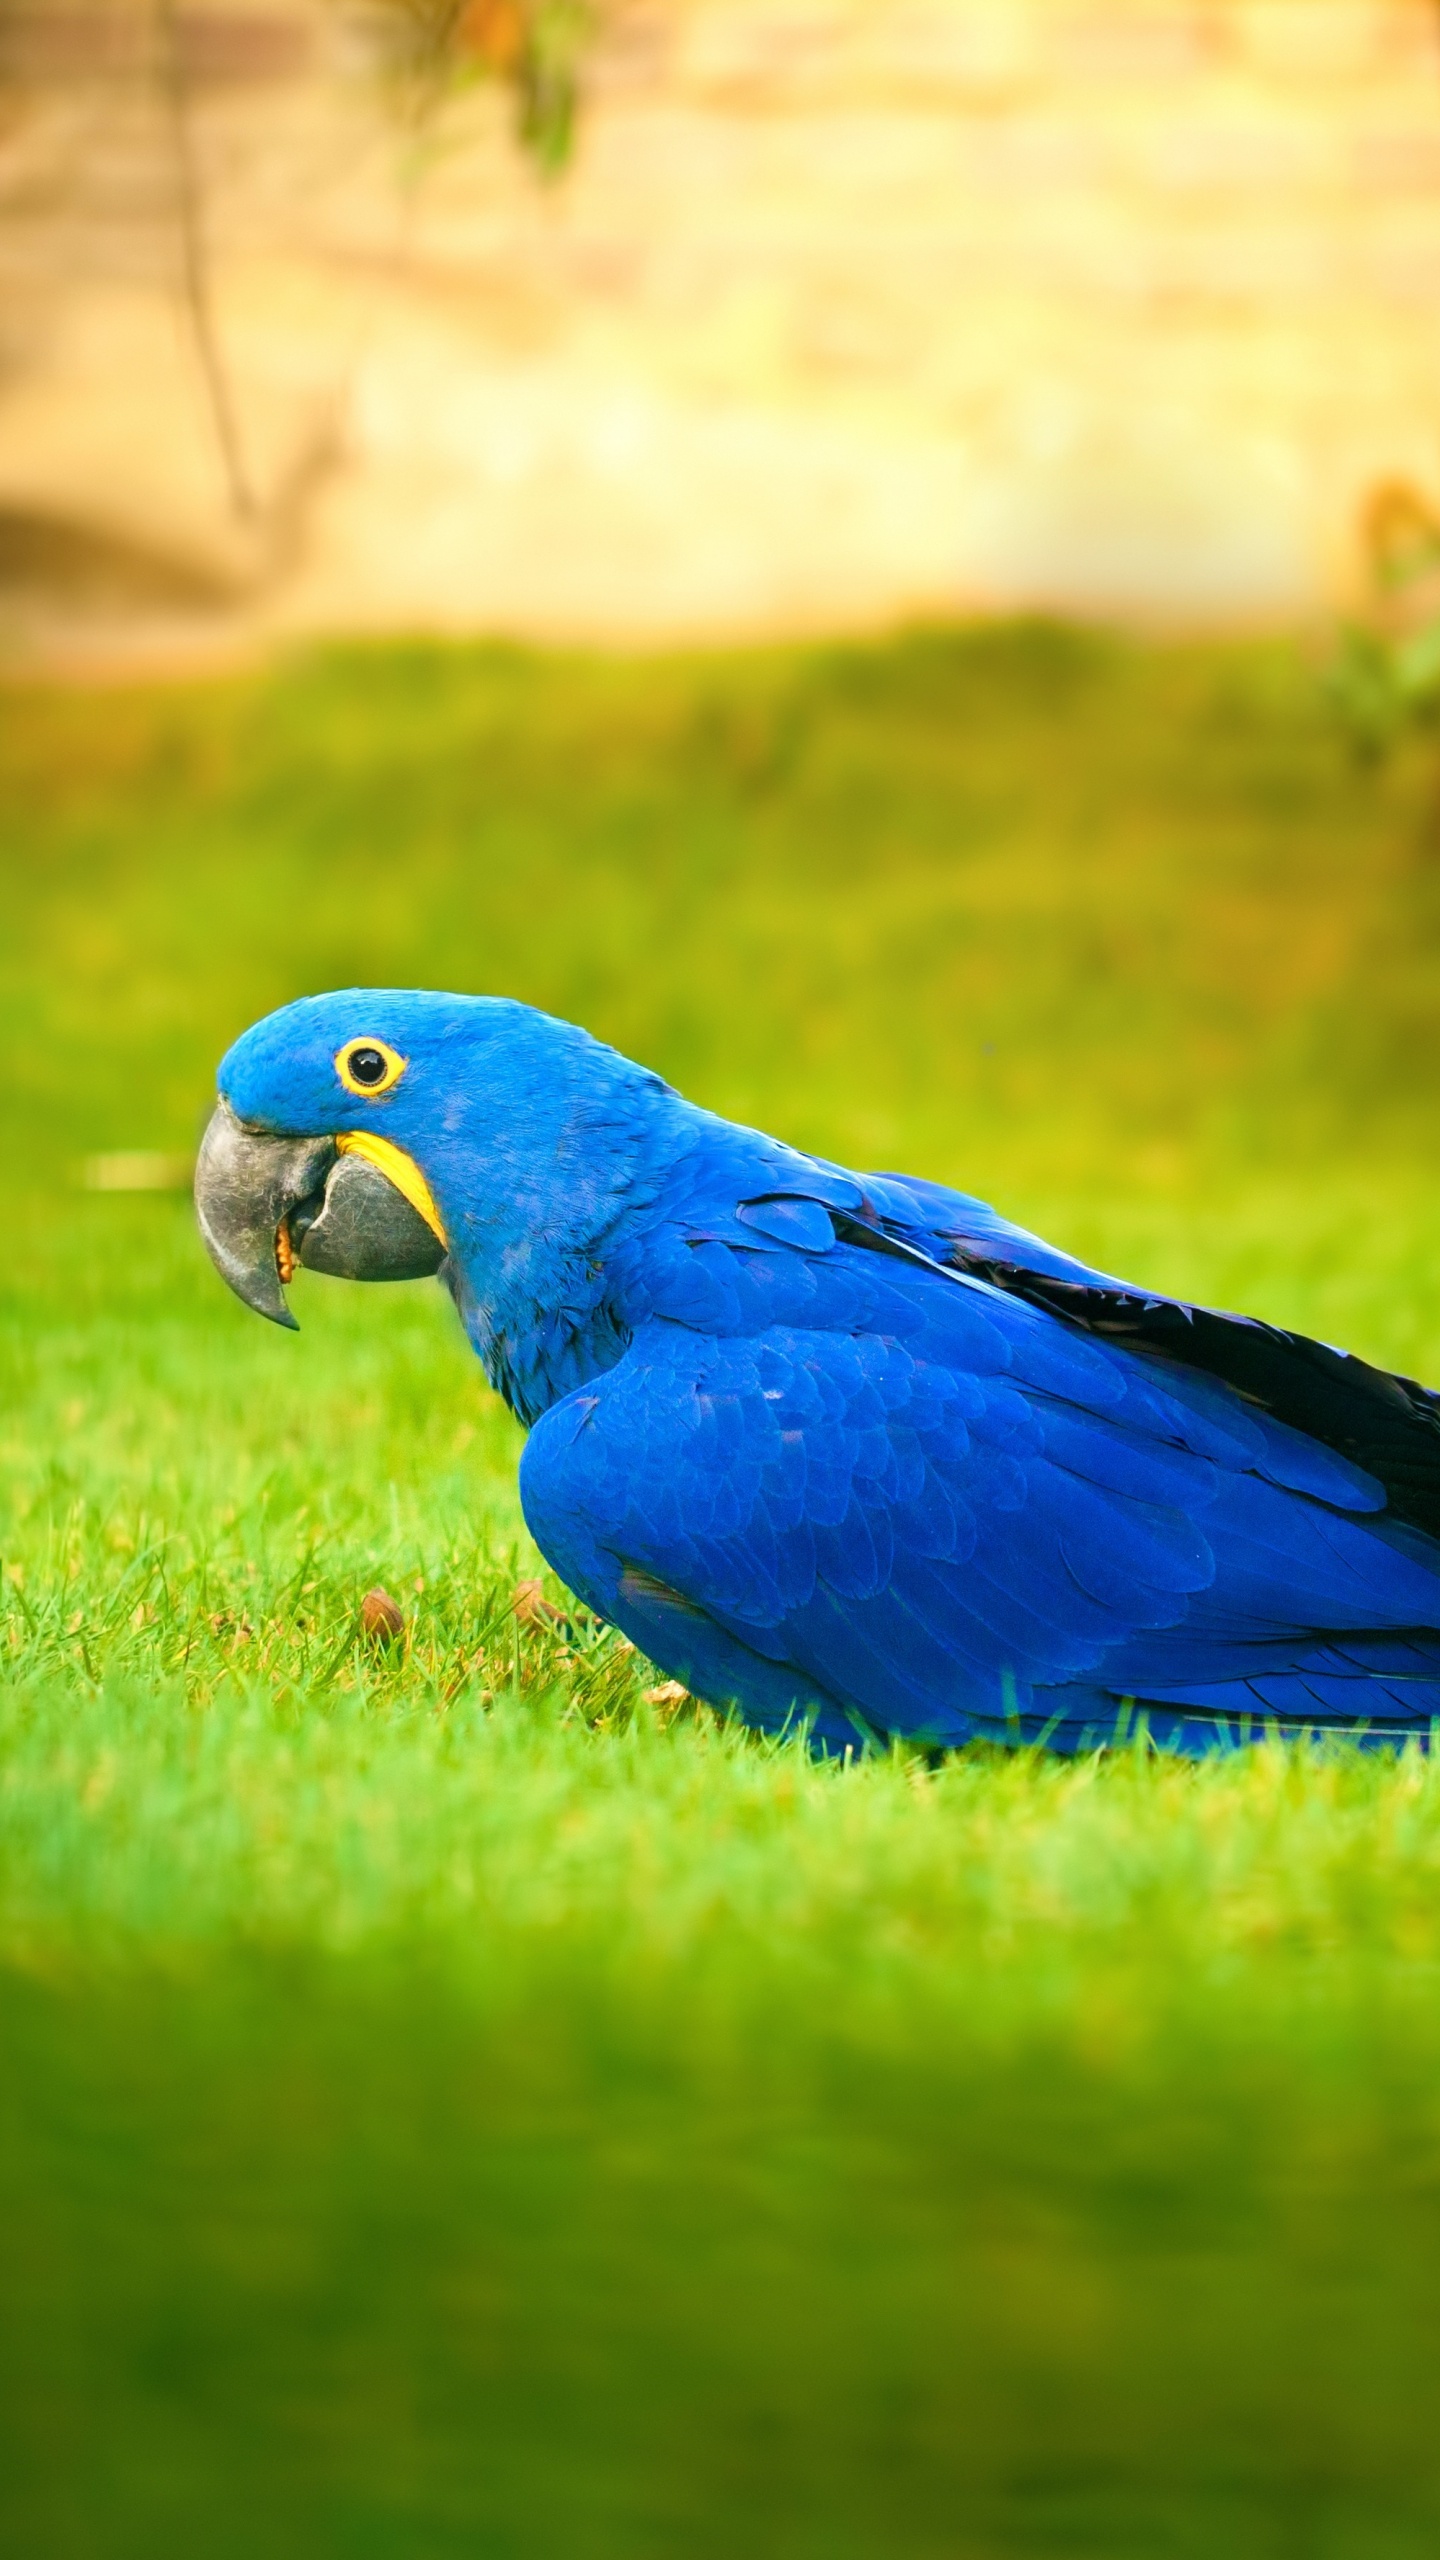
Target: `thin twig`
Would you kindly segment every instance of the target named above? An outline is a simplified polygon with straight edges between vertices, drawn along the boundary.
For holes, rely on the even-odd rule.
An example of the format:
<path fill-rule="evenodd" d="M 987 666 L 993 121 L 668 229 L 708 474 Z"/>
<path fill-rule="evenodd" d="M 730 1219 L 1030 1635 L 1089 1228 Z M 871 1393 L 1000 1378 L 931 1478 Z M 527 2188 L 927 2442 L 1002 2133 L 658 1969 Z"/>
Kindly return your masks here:
<path fill-rule="evenodd" d="M 242 521 L 253 521 L 257 510 L 246 470 L 234 401 L 214 318 L 199 173 L 194 148 L 186 80 L 175 0 L 155 0 L 161 86 L 168 106 L 174 161 L 184 297 L 233 510 Z"/>

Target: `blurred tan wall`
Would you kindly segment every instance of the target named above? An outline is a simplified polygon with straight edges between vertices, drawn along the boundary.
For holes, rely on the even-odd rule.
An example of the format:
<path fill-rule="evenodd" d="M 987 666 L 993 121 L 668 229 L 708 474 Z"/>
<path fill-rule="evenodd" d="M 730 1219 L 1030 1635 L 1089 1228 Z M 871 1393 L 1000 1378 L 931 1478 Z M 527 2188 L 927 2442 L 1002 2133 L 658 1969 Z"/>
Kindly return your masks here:
<path fill-rule="evenodd" d="M 1440 502 L 1440 11 L 1427 0 L 640 0 L 604 20 L 574 169 L 547 188 L 520 159 L 492 92 L 450 109 L 426 153 L 407 157 L 345 24 L 316 2 L 189 11 L 185 39 L 217 316 L 258 513 L 247 523 L 228 505 L 179 293 L 174 168 L 137 16 L 103 7 L 0 12 L 9 70 L 0 125 L 0 629 L 32 635 L 100 615 L 157 631 L 432 625 L 629 639 L 838 626 L 910 612 L 1037 603 L 1190 622 L 1303 616 L 1353 588 L 1366 493 L 1398 477 Z"/>

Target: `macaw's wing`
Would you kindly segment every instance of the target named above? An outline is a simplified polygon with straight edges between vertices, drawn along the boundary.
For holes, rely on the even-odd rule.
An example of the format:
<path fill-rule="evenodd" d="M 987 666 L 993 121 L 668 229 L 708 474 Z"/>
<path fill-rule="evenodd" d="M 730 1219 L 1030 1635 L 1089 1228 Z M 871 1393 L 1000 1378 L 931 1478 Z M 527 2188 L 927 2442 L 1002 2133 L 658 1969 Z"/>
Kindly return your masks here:
<path fill-rule="evenodd" d="M 1345 1352 L 1268 1323 L 1180 1302 L 1133 1286 L 1067 1256 L 975 1198 L 906 1176 L 847 1174 L 842 1168 L 816 1165 L 797 1175 L 798 1158 L 776 1166 L 776 1187 L 698 1223 L 691 1233 L 729 1245 L 788 1245 L 791 1260 L 812 1259 L 837 1244 L 976 1281 L 1056 1317 L 1074 1333 L 1125 1347 L 1174 1382 L 1178 1371 L 1217 1381 L 1251 1412 L 1265 1414 L 1352 1461 L 1381 1485 L 1390 1516 L 1440 1539 L 1440 1396 L 1407 1377 L 1387 1372 Z M 766 1297 L 785 1307 L 799 1284 L 771 1271 Z M 831 1255 L 830 1288 L 839 1296 L 844 1256 Z M 656 1305 L 687 1314 L 672 1288 Z"/>
<path fill-rule="evenodd" d="M 534 1429 L 522 1468 L 522 1498 L 536 1539 L 571 1585 L 692 1686 L 773 1725 L 795 1707 L 817 1713 L 823 1738 L 863 1728 L 948 1744 L 978 1732 L 1094 1739 L 1143 1705 L 1153 1729 L 1190 1744 L 1242 1719 L 1416 1728 L 1440 1708 L 1440 1552 L 1384 1516 L 1385 1490 L 1373 1476 L 1199 1372 L 1140 1355 L 990 1284 L 844 1238 L 826 1243 L 816 1226 L 813 1242 L 772 1240 L 773 1299 L 805 1264 L 806 1317 L 721 1336 L 657 1314 L 607 1376 L 553 1408 Z"/>
<path fill-rule="evenodd" d="M 931 1185 L 890 1175 L 875 1185 L 885 1213 L 873 1219 L 871 1238 L 901 1242 L 1047 1310 L 1087 1333 L 1219 1379 L 1252 1404 L 1348 1456 L 1383 1483 L 1391 1514 L 1440 1538 L 1440 1396 L 1407 1377 L 1379 1369 L 1358 1357 L 1275 1325 L 1147 1293 L 1077 1262 L 1004 1219 L 985 1203 Z"/>

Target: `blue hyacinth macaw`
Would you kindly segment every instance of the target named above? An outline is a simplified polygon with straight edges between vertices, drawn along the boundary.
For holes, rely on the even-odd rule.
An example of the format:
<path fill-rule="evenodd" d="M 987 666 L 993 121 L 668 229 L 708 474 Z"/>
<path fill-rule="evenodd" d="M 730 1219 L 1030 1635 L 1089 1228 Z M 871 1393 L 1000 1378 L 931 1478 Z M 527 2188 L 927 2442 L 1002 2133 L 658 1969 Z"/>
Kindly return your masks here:
<path fill-rule="evenodd" d="M 1196 1753 L 1272 1727 L 1423 1737 L 1440 1709 L 1440 1397 L 1280 1328 L 1159 1298 L 1081 1265 L 967 1196 L 909 1176 L 856 1174 L 712 1115 L 582 1031 L 509 1000 L 355 989 L 295 1002 L 252 1027 L 227 1053 L 196 1179 L 201 1230 L 223 1274 L 249 1304 L 283 1324 L 294 1263 L 368 1279 L 439 1271 L 490 1380 L 529 1429 L 519 1483 L 528 1526 L 563 1581 L 687 1687 L 771 1733 L 804 1724 L 821 1750 L 894 1736 L 941 1748 L 982 1736 L 1074 1750 L 1143 1724 L 1158 1742 Z"/>

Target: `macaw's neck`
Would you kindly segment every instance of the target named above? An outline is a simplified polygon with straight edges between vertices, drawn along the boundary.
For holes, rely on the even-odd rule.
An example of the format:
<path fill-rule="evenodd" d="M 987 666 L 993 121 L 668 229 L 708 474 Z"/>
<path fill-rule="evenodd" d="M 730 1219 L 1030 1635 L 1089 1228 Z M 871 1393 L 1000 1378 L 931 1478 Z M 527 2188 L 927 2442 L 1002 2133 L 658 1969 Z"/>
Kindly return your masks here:
<path fill-rule="evenodd" d="M 523 1421 L 531 1423 L 562 1395 L 612 1366 L 629 1340 L 624 1308 L 616 1303 L 614 1259 L 625 1238 L 649 1222 L 668 1174 L 693 1147 L 703 1118 L 659 1079 L 589 1042 L 573 1060 L 550 1049 L 527 1080 L 508 1073 L 503 1096 L 483 1077 L 454 1093 L 441 1134 L 426 1147 L 426 1170 L 446 1227 L 450 1255 L 443 1274 L 491 1382 Z"/>

